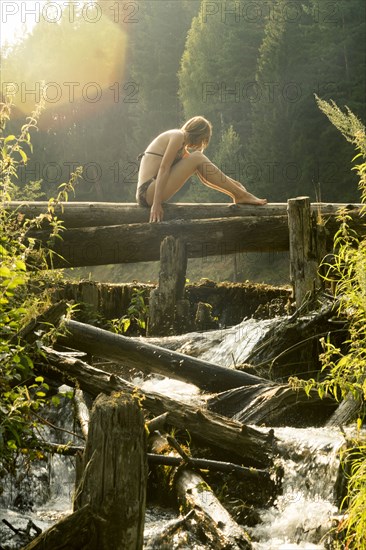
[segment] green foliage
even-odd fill
[[[133,290],[130,304],[127,310],[127,314],[119,318],[111,320],[109,324],[109,329],[118,334],[123,334],[129,331],[130,333],[137,330],[138,334],[145,334],[148,314],[148,306],[145,301],[146,297],[146,290],[135,287]]]
[[[35,254],[38,267],[44,267],[52,256],[51,250],[36,250],[36,243],[34,239],[26,239],[26,233],[30,228],[39,226],[45,220],[50,224],[50,239],[59,238],[62,224],[54,215],[54,207],[57,202],[65,199],[80,175],[80,168],[75,172],[71,181],[63,185],[57,198],[49,202],[47,211],[33,220],[26,220],[18,213],[11,213],[6,208],[6,203],[19,194],[16,184],[17,169],[21,163],[27,163],[29,151],[32,152],[30,132],[35,129],[43,106],[38,106],[22,127],[18,136],[13,134],[6,136],[4,132],[11,113],[11,102],[7,101],[0,106],[0,254],[1,258],[0,277],[0,455],[5,466],[11,467],[14,454],[25,453],[31,458],[39,456],[39,452],[30,450],[29,446],[38,422],[38,411],[45,405],[49,388],[43,377],[35,375],[34,366],[41,353],[41,339],[32,346],[21,340],[19,333],[33,317],[39,314],[49,306],[50,302],[47,279],[42,276],[40,271],[29,271],[29,263],[35,261]],[[53,326],[44,333],[45,338],[51,335]]]
[[[348,488],[348,493],[343,504],[347,509],[347,516],[339,526],[339,530],[345,529],[345,545],[341,547],[350,550],[358,550],[366,547],[366,449],[365,445],[358,446],[356,441],[356,446],[348,450],[344,457],[344,461],[349,461],[351,464]]]
[[[334,239],[335,258],[334,263],[326,265],[327,271],[325,278],[335,285],[335,294],[339,304],[338,316],[347,320],[349,337],[340,348],[335,346],[329,338],[323,339],[322,372],[324,379],[320,381],[313,380],[300,382],[308,394],[315,386],[321,398],[329,394],[340,400],[352,395],[362,403],[366,398],[366,238],[359,236],[349,228],[349,215],[342,210],[339,214],[340,227]],[[351,463],[351,472],[349,477],[348,494],[344,502],[347,509],[347,514],[341,526],[345,533],[345,544],[342,548],[357,550],[365,547],[366,519],[366,449],[364,445],[359,446],[357,454],[354,447],[348,454],[347,460]],[[341,132],[346,139],[356,146],[358,163],[354,168],[359,178],[359,188],[361,193],[364,213],[366,205],[366,137],[365,128],[359,119],[348,109],[343,113],[334,102],[327,102],[317,98],[318,106]],[[362,423],[361,416],[357,423],[359,428]]]

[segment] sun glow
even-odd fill
[[[72,2],[63,0],[53,1],[3,1],[1,5],[1,30],[6,29],[1,38],[2,56],[2,76],[1,93],[2,97],[11,96],[17,110],[28,115],[40,100],[44,100],[46,108],[52,111],[74,110],[76,104],[81,102],[95,109],[99,106],[118,101],[127,45],[127,34],[122,26],[115,21],[105,9],[109,2],[103,1],[103,10],[100,2],[80,1]]]

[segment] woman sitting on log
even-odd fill
[[[227,176],[206,157],[203,152],[208,145],[212,134],[212,124],[201,116],[196,116],[186,122],[181,129],[174,129],[163,132],[152,141],[145,152],[139,155],[140,165],[136,198],[140,206],[151,207],[150,222],[160,222],[163,218],[163,210],[162,203],[166,201],[179,191],[189,177],[196,173],[201,181],[208,186],[216,189],[232,197],[234,203],[261,205],[266,204],[266,199],[260,199],[249,193],[241,183]]]

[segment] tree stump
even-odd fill
[[[98,397],[93,407],[89,428],[89,432],[83,459],[83,475],[77,491],[74,506],[76,510],[88,504],[95,519],[97,535],[94,546],[88,546],[89,550],[110,550],[141,549],[143,545],[143,538],[146,492],[147,472],[146,438],[142,411],[134,399],[126,394],[115,393],[110,396],[102,394]]]
[[[151,292],[149,303],[150,311],[147,331],[149,336],[155,336],[175,334],[184,330],[187,320],[187,307],[185,307],[185,302],[189,305],[188,301],[183,299],[185,286],[187,263],[187,257],[185,244],[179,239],[169,236],[162,241],[160,249],[160,267],[158,287]]]

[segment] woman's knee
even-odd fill
[[[198,167],[204,163],[208,162],[208,158],[200,151],[195,151],[191,153],[190,153],[189,157],[196,166]]]

